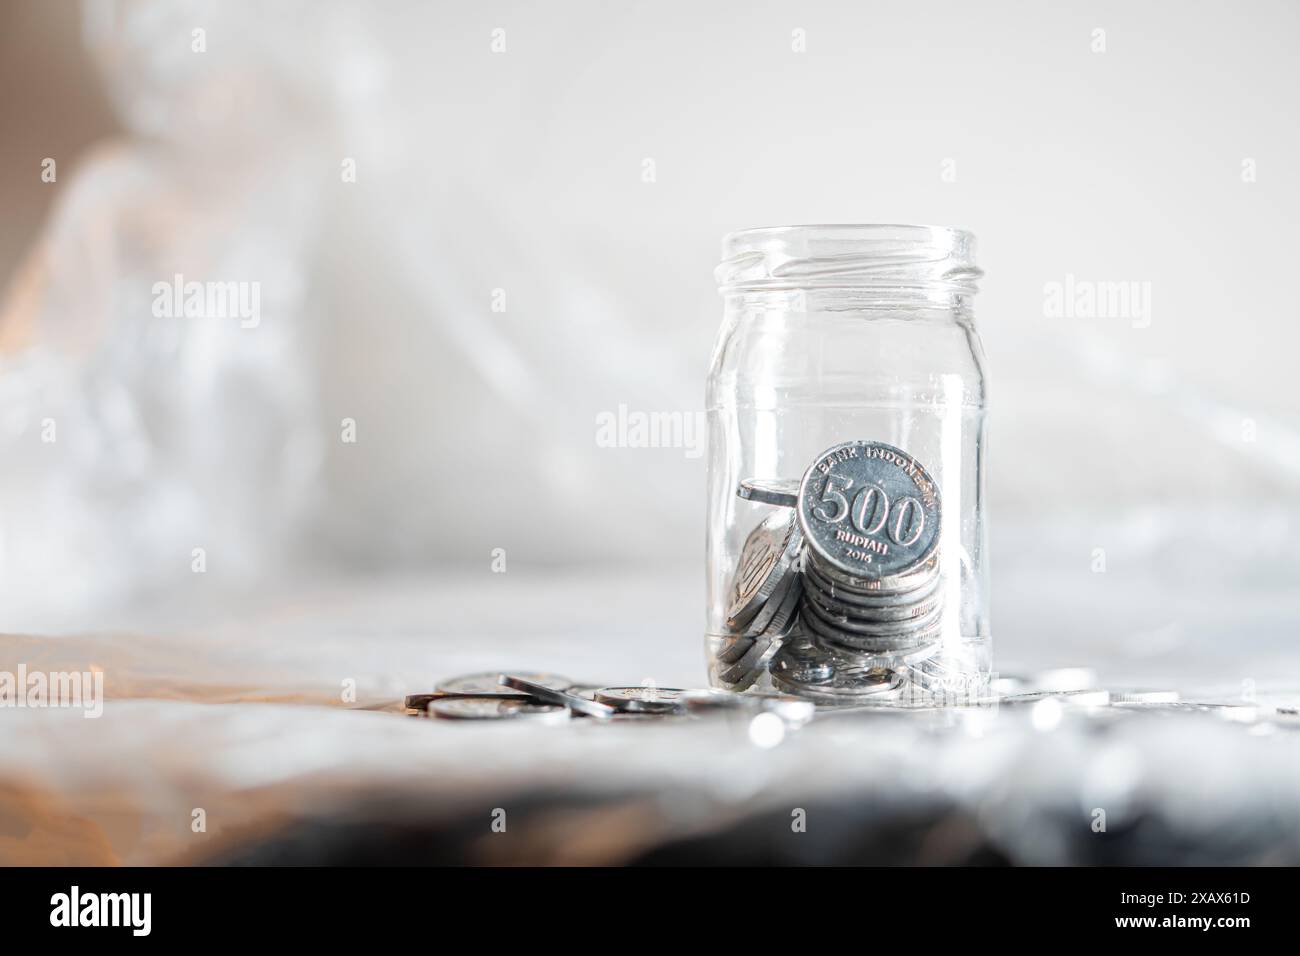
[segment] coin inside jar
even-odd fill
[[[749,650],[733,663],[723,666],[718,672],[719,677],[726,685],[742,685],[746,687],[755,682],[762,673],[768,662],[779,650],[781,645],[779,639],[759,638]]]
[[[938,573],[937,562],[925,573],[917,572],[917,576],[906,589],[886,591],[868,586],[867,582],[854,583],[850,580],[839,580],[825,570],[816,561],[806,561],[804,568],[805,583],[835,600],[860,605],[866,608],[883,608],[909,605],[933,595],[938,588],[941,579]]]
[[[835,670],[829,679],[820,680],[816,683],[805,683],[800,680],[797,671],[783,666],[783,661],[779,656],[773,664],[771,675],[773,685],[780,690],[825,703],[847,703],[867,698],[878,699],[897,695],[903,680],[901,673],[888,669],[848,670]]]
[[[891,612],[895,615],[911,615],[914,611],[916,616],[897,616],[881,619],[858,616],[840,610],[830,611],[819,601],[811,599],[805,602],[804,607],[817,621],[834,629],[837,636],[862,639],[866,646],[870,646],[869,638],[881,638],[887,641],[908,641],[917,635],[927,632],[939,623],[943,608],[936,602],[919,605],[915,608]]]
[[[843,619],[849,622],[882,626],[921,621],[938,609],[941,602],[941,595],[933,594],[916,602],[878,607],[848,602],[831,597],[813,587],[806,592],[806,603],[817,608],[823,616],[833,620]]]
[[[824,451],[805,473],[800,489],[797,511],[799,524],[811,550],[828,567],[854,578],[881,580],[905,574],[922,565],[939,546],[941,515],[938,484],[912,455],[882,442],[857,440],[842,443]]]
[[[748,536],[742,550],[733,582],[727,620],[727,625],[735,630],[747,627],[786,580],[799,553],[802,537],[793,512],[783,509],[766,517]]]
[[[743,499],[775,506],[793,508],[797,506],[800,481],[793,479],[772,479],[751,478],[740,481],[736,494]]]

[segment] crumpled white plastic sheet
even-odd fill
[[[372,567],[487,556],[499,544],[537,561],[599,560],[698,539],[702,447],[612,454],[594,442],[596,416],[619,405],[696,414],[713,329],[702,323],[683,340],[633,316],[601,286],[599,257],[563,254],[543,223],[504,216],[490,171],[441,133],[463,107],[444,73],[462,67],[468,51],[433,60],[423,39],[450,29],[439,13],[416,3],[376,12],[344,2],[252,4],[121,2],[86,4],[86,40],[128,133],[61,175],[54,214],[0,310],[0,447],[1,569],[8,627],[41,626],[49,610],[128,603],[183,586],[200,547],[209,573],[229,585],[254,587],[303,565]],[[158,318],[155,285],[184,281],[258,284],[259,316]],[[623,483],[646,469],[648,453],[664,490],[627,507]],[[194,29],[205,30],[205,51],[191,50]]]

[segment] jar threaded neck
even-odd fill
[[[975,237],[966,230],[947,227],[904,225],[815,225],[754,228],[729,234],[723,241],[723,260],[714,273],[722,294],[803,289],[857,289],[878,291],[882,297],[896,296],[900,298],[974,295],[981,272],[975,264]]]

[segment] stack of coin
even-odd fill
[[[939,637],[943,608],[936,560],[929,561],[916,577],[897,581],[897,587],[886,590],[871,589],[872,580],[839,579],[819,566],[811,546],[806,555],[804,571],[804,595],[799,614],[804,628],[830,645],[849,652],[857,651],[873,656],[907,652],[936,643]]]
[[[730,690],[745,690],[760,678],[795,623],[802,592],[802,580],[798,568],[802,545],[802,533],[793,511],[782,508],[771,513],[750,533],[742,549],[730,591],[727,622],[729,636],[719,646],[713,668],[718,681]]]
[[[827,701],[879,695],[896,690],[909,666],[932,657],[939,650],[943,613],[939,571],[940,499],[937,483],[912,455],[878,441],[851,441],[832,447],[817,458],[799,483],[778,479],[745,479],[737,490],[739,497],[779,507],[765,522],[787,522],[798,527],[801,549],[792,566],[790,590],[799,592],[796,620],[780,636],[784,641],[766,661],[774,684],[781,690]],[[744,554],[737,581],[745,577]]]
[[[880,700],[895,697],[907,671],[900,660],[893,658],[875,660],[857,655],[840,652],[806,632],[801,631],[791,635],[770,664],[772,685],[780,691],[827,703],[853,703],[865,698]]]

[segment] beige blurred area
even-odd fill
[[[8,0],[0,6],[0,88],[7,92],[0,100],[0,210],[0,289],[8,286],[26,252],[35,239],[57,193],[56,185],[41,181],[42,161],[53,157],[60,177],[67,177],[92,145],[121,131],[102,90],[101,83],[81,43],[81,4],[75,0]]]

